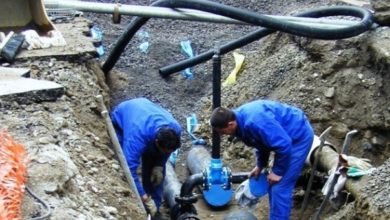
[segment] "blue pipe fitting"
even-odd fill
[[[231,200],[233,192],[231,185],[231,170],[223,165],[221,159],[211,159],[210,166],[205,170],[203,174],[205,183],[204,184],[203,195],[207,203],[212,206],[217,207],[221,207],[227,205]]]

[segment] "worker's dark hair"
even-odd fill
[[[169,149],[176,149],[180,147],[180,137],[176,134],[175,130],[169,127],[165,126],[166,127],[161,127],[158,131],[156,136],[157,142],[157,144],[161,147]]]
[[[223,128],[227,127],[229,122],[232,121],[234,121],[236,118],[234,113],[232,110],[222,107],[218,107],[214,109],[211,115],[210,122],[211,126],[215,128]]]

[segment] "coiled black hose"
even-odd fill
[[[220,47],[221,55],[259,39],[277,30],[296,35],[313,38],[331,40],[352,37],[360,34],[368,30],[373,25],[373,15],[367,10],[362,8],[350,6],[338,6],[315,9],[296,15],[302,17],[311,17],[316,18],[328,16],[352,16],[361,18],[361,21],[354,25],[332,29],[316,27],[299,24],[293,22],[280,20],[268,16],[245,10],[236,8],[213,2],[201,0],[161,0],[153,3],[151,6],[194,9],[228,17],[264,27],[270,29],[261,29]],[[127,27],[124,33],[118,39],[102,67],[103,72],[108,73],[113,67],[119,58],[128,43],[138,30],[147,22],[149,18],[135,18]],[[159,69],[161,76],[166,77],[174,73],[212,58],[213,51],[209,51],[200,55],[182,62]]]
[[[300,15],[304,17],[313,17],[315,18],[329,16],[340,16],[338,15],[358,17],[362,19],[358,24],[346,27],[342,27],[331,29],[304,25],[288,21],[281,20],[246,10],[224,5],[214,2],[202,0],[171,0],[170,6],[176,8],[185,8],[198,10],[232,18],[238,20],[268,28],[300,36],[312,38],[330,40],[346,38],[355,36],[364,32],[370,28],[373,21],[373,16],[369,11],[362,8],[351,6],[337,6],[315,9],[309,11]]]
[[[318,28],[310,26],[302,25],[287,21],[282,21],[271,17],[258,14],[248,11],[227,6],[212,2],[185,0],[171,2],[175,7],[179,7],[195,9],[230,17],[239,20],[273,29],[262,28],[246,35],[238,39],[221,46],[220,49],[221,54],[224,54],[260,39],[278,30],[297,35],[306,37],[329,40],[346,38],[358,35],[368,30],[373,25],[373,15],[367,10],[362,8],[350,6],[336,6],[311,10],[295,15],[298,17],[308,17],[317,18],[321,17],[342,15],[358,17],[362,19],[358,24],[346,27],[330,29]],[[165,67],[160,68],[159,72],[162,77],[167,77],[172,74],[201,63],[211,59],[214,53],[212,49],[196,56]]]

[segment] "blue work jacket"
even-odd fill
[[[233,110],[236,117],[238,127],[236,135],[239,138],[247,145],[256,148],[257,165],[262,168],[266,167],[271,150],[275,152],[274,164],[272,170],[276,175],[283,176],[286,171],[290,158],[294,153],[293,145],[300,140],[305,138],[313,132],[308,132],[311,128],[309,125],[308,120],[303,111],[295,107],[285,104],[268,100],[258,100],[243,105]]]
[[[169,155],[165,155],[159,152],[155,144],[157,132],[161,127],[167,126],[175,130],[176,134],[180,137],[181,133],[181,129],[180,125],[167,110],[145,98],[137,98],[120,103],[111,114],[111,116],[114,126],[121,130],[121,132],[117,132],[119,141],[122,147],[123,152],[140,196],[144,196],[145,192],[139,180],[137,173],[137,168],[139,167],[141,158],[144,154],[158,154],[160,158],[156,161],[148,161],[151,163],[159,163],[155,165],[164,167]]]

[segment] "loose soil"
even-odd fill
[[[106,78],[98,66],[106,57],[98,59],[83,55],[19,60],[11,66],[31,68],[31,78],[55,81],[66,88],[65,94],[54,102],[43,102],[23,103],[0,101],[2,128],[8,130],[29,152],[28,186],[53,208],[50,219],[144,219],[135,202],[135,196],[128,187],[112,149],[109,137],[95,97],[98,93],[103,95],[109,108],[125,100],[137,97],[146,97],[168,109],[185,128],[187,116],[195,112],[200,122],[200,127],[196,135],[211,143],[211,134],[207,119],[211,112],[212,66],[210,61],[192,68],[194,78],[188,81],[179,72],[164,80],[158,73],[158,69],[186,58],[180,50],[180,41],[190,40],[197,54],[211,49],[256,30],[254,26],[203,23],[162,19],[151,19],[141,30],[148,32],[149,50],[145,53],[140,50],[139,45],[146,40],[138,34],[133,38],[110,74]],[[330,126],[334,126],[329,140],[340,150],[346,133],[356,128],[359,132],[352,142],[350,152],[353,156],[369,158],[378,169],[370,176],[361,198],[353,199],[341,207],[339,213],[328,207],[325,214],[330,219],[385,219],[390,216],[389,186],[390,126],[390,112],[389,57],[379,54],[380,48],[389,45],[390,31],[385,28],[380,28],[350,39],[330,41],[314,40],[281,33],[276,33],[239,49],[239,53],[245,55],[245,64],[234,85],[222,88],[222,106],[236,107],[248,101],[263,98],[278,100],[301,107],[308,114],[317,135]],[[341,3],[334,1],[279,1],[225,0],[218,2],[267,14],[289,15],[309,9]],[[224,163],[234,172],[249,171],[254,165],[254,157],[251,149],[238,142],[231,144],[223,138],[221,152]],[[86,13],[83,15],[103,31],[105,52],[109,52],[132,18],[123,16],[121,24],[112,24],[110,15]],[[183,182],[189,174],[186,165],[186,155],[191,146],[191,139],[185,131],[182,137],[182,148],[175,174]],[[43,215],[45,211],[31,196],[26,195],[23,205],[23,219]],[[321,203],[320,186],[324,182],[319,180],[317,189],[313,191],[305,219],[309,219]],[[235,66],[232,52],[222,56],[223,80]],[[294,207],[291,219],[297,219],[303,196],[302,186],[298,186],[294,196]],[[254,212],[259,219],[267,219],[267,199],[265,198]],[[204,219],[214,218],[221,219],[223,215],[215,214],[206,209],[200,216]],[[148,5],[153,1],[119,1],[124,4]],[[170,214],[166,208],[164,215]]]

